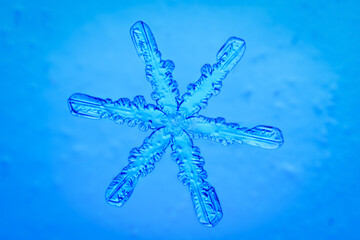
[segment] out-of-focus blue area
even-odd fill
[[[31,2],[10,1],[2,3],[0,10],[0,99],[2,103],[0,149],[0,239],[180,239],[359,239],[360,202],[359,117],[359,30],[359,5],[354,1],[257,1],[250,3],[235,1],[160,2],[140,1],[41,1]],[[150,25],[164,58],[173,60],[176,65],[174,76],[182,93],[189,82],[195,82],[200,75],[200,67],[205,63],[213,63],[218,49],[230,36],[242,37],[247,43],[247,49],[242,60],[226,79],[220,95],[210,100],[209,105],[202,113],[212,117],[223,116],[230,122],[236,122],[249,127],[261,124],[277,126],[283,131],[285,143],[280,149],[272,151],[236,144],[226,147],[206,140],[197,140],[194,144],[200,147],[211,184],[216,188],[224,214],[222,221],[212,230],[198,224],[187,190],[177,178],[178,166],[171,160],[169,150],[150,175],[140,181],[130,200],[121,208],[109,206],[104,200],[104,192],[111,179],[126,165],[129,152],[134,146],[139,146],[150,132],[143,133],[134,128],[116,125],[110,121],[93,121],[71,117],[65,100],[74,92],[82,92],[104,98],[132,97],[143,94],[150,103],[151,85],[146,81],[143,65],[136,55],[128,31],[132,24],[141,19]]]

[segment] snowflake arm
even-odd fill
[[[171,135],[165,133],[163,127],[150,135],[139,148],[133,148],[130,153],[128,160],[129,160],[129,164],[114,178],[108,187],[106,191],[105,196],[106,200],[110,205],[121,206],[128,200],[132,193],[135,187],[140,176],[145,176],[153,170],[155,162],[160,160],[169,144],[171,139]]]
[[[94,119],[108,118],[119,124],[126,122],[130,127],[139,124],[139,129],[145,131],[149,128],[157,128],[163,126],[162,120],[166,115],[158,109],[155,105],[147,104],[143,96],[138,96],[134,98],[134,101],[131,101],[127,98],[121,98],[117,101],[113,101],[110,99],[103,99],[90,96],[85,94],[75,93],[68,100],[68,105],[70,110],[73,115]]]
[[[144,22],[138,21],[131,27],[130,32],[134,45],[138,55],[146,65],[146,75],[147,79],[152,85],[154,92],[152,93],[152,97],[160,108],[165,112],[176,112],[178,105],[179,92],[177,88],[177,82],[173,80],[172,73],[175,66],[173,62],[169,60],[165,61],[161,59],[161,54],[158,48],[154,37],[149,27]]]
[[[207,106],[207,102],[213,95],[217,95],[219,93],[222,86],[222,82],[230,71],[232,70],[242,57],[245,51],[245,41],[239,38],[231,37],[227,41],[221,48],[217,54],[216,58],[217,62],[212,66],[206,63],[201,69],[201,76],[199,80],[194,84],[189,84],[186,93],[182,97],[183,100],[179,108],[179,112],[187,116],[191,116]]]
[[[197,216],[200,223],[210,227],[214,226],[219,222],[222,217],[222,211],[215,189],[210,184],[205,181],[207,174],[203,168],[204,160],[200,155],[200,151],[198,147],[193,146],[191,138],[183,131],[180,135],[174,136],[172,146],[173,153],[172,154],[172,158],[176,161],[179,166],[180,171],[178,177],[189,189],[195,210]]]
[[[210,118],[202,116],[196,117],[191,117],[187,119],[187,123],[188,123],[186,131],[191,135],[196,138],[202,138],[211,140],[222,143],[224,145],[228,145],[234,143],[242,143],[267,149],[275,149],[280,147],[284,142],[282,134],[280,129],[273,127],[261,125],[251,128],[241,127],[236,123],[226,123],[224,118]]]

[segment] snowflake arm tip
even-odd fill
[[[153,61],[157,60],[161,57],[161,53],[158,49],[155,39],[148,25],[141,21],[137,21],[130,29],[130,34],[135,48],[137,53],[140,58],[145,64],[149,64]]]
[[[216,58],[217,62],[217,66],[216,67],[224,71],[225,73],[226,74],[230,72],[242,58],[245,52],[246,46],[246,44],[244,40],[240,38],[236,37],[230,37],[227,41],[221,48],[218,52]]]

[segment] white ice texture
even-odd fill
[[[146,78],[152,85],[154,91],[151,95],[156,104],[148,104],[143,96],[136,96],[133,101],[126,98],[121,98],[115,102],[110,99],[102,99],[78,93],[72,95],[68,100],[69,109],[73,115],[94,119],[108,118],[119,124],[126,122],[129,126],[138,125],[140,130],[144,131],[151,129],[152,133],[143,143],[140,147],[132,149],[128,158],[129,163],[113,180],[106,191],[106,200],[110,205],[121,206],[130,198],[140,176],[145,176],[154,169],[155,162],[160,160],[169,145],[172,150],[172,158],[177,162],[180,171],[178,177],[189,190],[197,217],[200,223],[209,227],[215,226],[223,216],[222,210],[215,189],[206,181],[207,173],[203,168],[204,160],[201,156],[199,148],[193,145],[192,137],[208,139],[226,145],[234,143],[242,143],[267,149],[275,149],[281,146],[284,140],[281,132],[278,128],[260,125],[252,128],[241,127],[235,123],[227,123],[224,118],[210,118],[199,115],[199,111],[207,106],[208,100],[213,96],[219,94],[224,79],[240,60],[245,52],[245,41],[236,37],[230,37],[217,53],[216,63],[212,65],[206,64],[201,68],[201,75],[198,81],[189,85],[185,94],[180,96],[177,84],[172,75],[175,66],[172,61],[162,59],[154,37],[149,27],[144,22],[138,21],[129,30],[138,55],[146,66]]]

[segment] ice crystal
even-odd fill
[[[227,123],[224,118],[209,118],[198,114],[200,110],[205,108],[209,99],[220,92],[222,82],[243,56],[245,49],[245,41],[236,37],[230,37],[217,53],[216,63],[212,65],[206,64],[201,68],[201,75],[198,81],[189,85],[185,94],[180,97],[176,82],[172,76],[175,64],[171,61],[162,59],[153,35],[150,29],[144,22],[138,21],[131,27],[130,32],[132,40],[138,55],[145,64],[146,78],[152,85],[154,91],[151,95],[156,104],[148,104],[143,96],[136,96],[133,101],[126,98],[121,98],[115,102],[110,99],[102,99],[78,93],[72,95],[67,101],[72,115],[95,119],[108,118],[119,124],[126,123],[130,126],[138,125],[141,131],[149,130],[153,131],[140,147],[132,149],[128,159],[129,163],[112,181],[106,191],[106,200],[110,205],[121,206],[130,198],[140,176],[145,176],[154,169],[155,162],[160,160],[169,145],[173,149],[172,157],[177,163],[180,169],[178,177],[189,190],[198,220],[206,226],[213,227],[219,222],[223,214],[215,189],[206,181],[207,173],[203,168],[204,160],[201,156],[199,148],[193,145],[192,137],[208,139],[227,145],[236,142],[268,149],[274,149],[280,147],[283,143],[282,133],[279,129],[263,125],[250,128],[241,127],[235,123]]]

